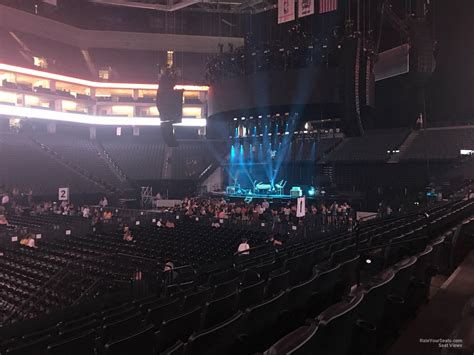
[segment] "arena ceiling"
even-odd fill
[[[192,10],[199,10],[208,12],[231,13],[258,13],[273,9],[276,7],[276,0],[136,0],[132,1],[124,0],[89,0],[91,3],[123,7],[153,10],[167,12],[172,12],[183,9]]]

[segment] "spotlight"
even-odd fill
[[[371,264],[372,262],[373,261],[369,258],[368,258],[365,260],[366,264]]]
[[[316,191],[314,187],[310,187],[308,191],[308,196],[314,196],[316,192]]]

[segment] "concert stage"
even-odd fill
[[[232,199],[245,200],[257,201],[259,202],[265,200],[265,199],[270,202],[273,201],[285,201],[296,200],[297,198],[290,195],[280,194],[272,194],[254,193],[250,194],[238,193],[229,194],[223,191],[224,192],[211,192],[211,197],[220,197]],[[306,196],[306,199],[315,199],[315,196],[310,197]]]
[[[255,193],[249,194],[237,193],[229,194],[224,191],[209,192],[210,197],[219,198],[224,198],[231,201],[239,201],[249,203],[259,203],[266,200],[270,203],[281,205],[285,204],[289,202],[296,203],[297,198],[290,195],[282,194],[261,194]],[[363,196],[357,193],[341,193],[337,194],[330,194],[310,196],[306,195],[307,205],[323,203],[332,203],[332,201],[353,203],[362,201]]]

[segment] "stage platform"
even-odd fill
[[[283,200],[287,201],[292,200],[296,200],[297,197],[293,197],[289,195],[271,194],[241,194],[237,193],[233,194],[229,194],[225,192],[212,192],[211,195],[213,197],[220,197],[232,199],[238,199],[240,200],[251,199],[254,201],[262,201],[266,199],[268,201],[274,201]],[[313,199],[316,197],[310,197],[306,196],[307,199]]]
[[[261,202],[264,200],[275,203],[281,203],[296,202],[297,197],[292,197],[291,195],[281,194],[283,195],[277,194],[229,194],[224,191],[220,192],[212,192],[208,195],[215,198],[219,197],[224,198],[230,200],[254,202]],[[342,193],[340,194],[331,194],[312,196],[305,196],[306,200],[308,201],[307,204],[325,202],[331,201],[343,202],[347,202],[351,203],[355,201],[359,201],[364,197],[359,194],[346,194]]]

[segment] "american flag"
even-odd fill
[[[325,13],[337,10],[337,1],[339,0],[320,0],[319,3],[319,13]]]

